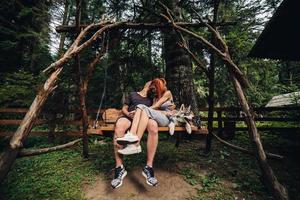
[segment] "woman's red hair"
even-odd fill
[[[165,82],[160,78],[157,78],[153,79],[150,85],[150,89],[152,86],[152,88],[154,87],[156,89],[157,99],[160,99],[166,91],[166,89]]]

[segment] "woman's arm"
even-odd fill
[[[160,99],[151,106],[151,108],[156,109],[160,108],[161,105],[165,102],[172,99],[172,95],[170,91],[168,91],[170,90],[166,91]]]

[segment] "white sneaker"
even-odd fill
[[[128,146],[123,149],[118,150],[118,153],[125,155],[129,155],[139,153],[141,152],[141,145],[136,146],[135,144],[129,144],[131,145],[126,145]]]
[[[127,134],[126,134],[122,137],[116,139],[117,143],[121,145],[132,144],[137,143],[139,140],[138,136],[128,131]]]
[[[174,135],[175,129],[175,123],[172,121],[171,121],[168,126],[169,127],[169,131],[170,135]]]

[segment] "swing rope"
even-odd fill
[[[104,85],[102,94],[99,106],[98,105],[98,109],[95,121],[94,122],[93,127],[95,130],[98,126],[98,123],[99,117],[101,110],[103,102],[104,100],[104,105],[106,108],[106,101],[105,103],[106,97],[105,99],[106,94],[107,82],[107,63],[105,63],[104,66]],[[107,56],[109,41],[109,31],[107,35],[104,33],[103,40],[103,42],[102,47],[104,44],[106,39],[107,41],[106,48],[106,52],[105,56]],[[107,62],[107,58],[105,58],[106,60]]]

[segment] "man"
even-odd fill
[[[143,104],[147,106],[152,106],[152,101],[147,95],[151,81],[150,81],[145,84],[143,89],[139,92],[132,92],[126,100],[123,106],[122,111],[124,115],[118,119],[115,125],[114,140],[114,145],[115,161],[116,163],[114,179],[111,181],[111,185],[113,188],[117,188],[121,186],[123,180],[127,174],[127,172],[123,164],[123,155],[118,153],[118,149],[122,148],[122,145],[117,144],[116,139],[124,136],[126,131],[130,128],[137,104]],[[158,125],[156,121],[150,119],[147,125],[148,136],[147,141],[147,162],[145,167],[143,168],[142,173],[146,179],[146,183],[152,186],[156,186],[158,182],[154,175],[153,162],[155,155],[158,143]],[[134,144],[128,144],[133,148],[126,148],[132,151],[124,154],[128,155],[132,153],[137,153],[141,152],[141,147]]]

